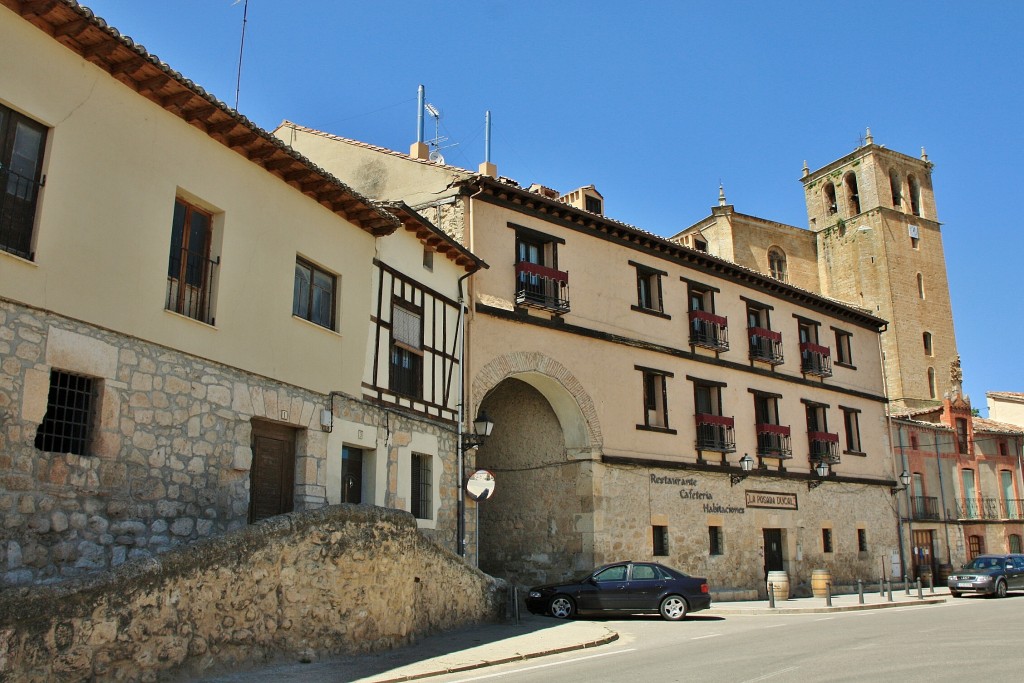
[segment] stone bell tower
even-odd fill
[[[887,388],[893,411],[939,405],[953,390],[950,370],[958,359],[941,233],[935,205],[931,175],[933,166],[923,148],[919,159],[875,145],[869,128],[864,143],[851,153],[812,172],[805,163],[802,176],[810,230],[816,234],[821,291],[825,295],[860,306],[890,322],[882,337]]]

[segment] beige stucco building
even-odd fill
[[[709,578],[716,589],[764,590],[765,572],[783,570],[805,591],[812,569],[829,568],[839,584],[875,576],[898,546],[889,490],[894,485],[878,339],[885,322],[873,314],[603,216],[603,197],[591,186],[562,194],[540,185],[523,188],[484,163],[479,173],[428,162],[423,145],[414,145],[410,156],[284,122],[274,133],[332,172],[356,169],[346,180],[372,198],[405,200],[492,265],[471,282],[466,416],[485,411],[497,425],[471,464],[494,472],[497,487],[492,498],[468,506],[470,546],[479,546],[480,568],[524,584],[559,578],[596,564],[624,559],[657,559]],[[824,480],[814,470],[822,460],[829,466]],[[753,470],[745,473],[739,462],[748,454]]]
[[[405,205],[377,205],[232,110],[73,2],[8,2],[0,10],[0,154],[0,518],[0,559],[5,584],[55,579],[110,566],[277,514],[340,502],[371,503],[411,511],[423,531],[448,548],[455,548],[457,415],[460,401],[461,285],[483,263]]]

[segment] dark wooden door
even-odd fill
[[[361,504],[363,454],[361,449],[343,446],[341,503]]]
[[[913,577],[920,577],[922,568],[926,568],[932,572],[935,577],[934,564],[934,542],[932,530],[914,530],[913,535]]]
[[[293,500],[295,457],[294,453],[295,433],[293,429],[267,423],[253,422],[252,438],[253,458],[250,481],[250,498],[249,521],[254,522],[293,510]]]
[[[784,571],[784,563],[782,540],[782,529],[763,529],[764,547],[764,569],[766,579],[769,571]]]

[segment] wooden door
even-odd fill
[[[250,476],[250,498],[249,519],[250,523],[293,510],[293,500],[295,457],[294,449],[295,439],[295,429],[272,424],[254,421],[252,432],[253,461]]]
[[[784,560],[782,542],[782,529],[763,529],[764,545],[764,572],[765,574],[765,579],[770,571],[784,571]]]
[[[914,530],[913,535],[913,577],[920,577],[923,568],[932,571],[934,576],[936,575],[934,564],[934,542],[932,530]]]

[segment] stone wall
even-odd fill
[[[328,457],[340,457],[341,445],[319,427],[319,411],[330,404],[338,421],[364,427],[371,448],[375,443],[385,464],[382,480],[387,492],[371,502],[402,508],[396,494],[400,450],[410,444],[414,434],[428,434],[436,439],[441,472],[438,491],[441,501],[433,529],[424,532],[447,547],[454,547],[456,475],[454,469],[454,435],[451,428],[338,394],[330,397],[50,313],[0,300],[0,586],[59,581],[118,566],[128,560],[155,556],[174,547],[241,528],[248,523],[253,420],[267,420],[296,429],[294,510],[313,509],[336,499],[328,489]],[[45,415],[51,369],[93,377],[96,405],[87,455],[46,452],[35,447],[35,434]]]
[[[419,533],[409,513],[373,507],[341,505],[276,517],[235,532],[174,549],[157,557],[130,562],[108,573],[57,585],[15,588],[0,593],[0,680],[20,681],[105,680],[154,680],[172,675],[186,677],[254,666],[274,660],[314,659],[329,654],[368,652],[407,644],[426,634],[464,624],[498,618],[505,599],[503,585],[472,568]]]

